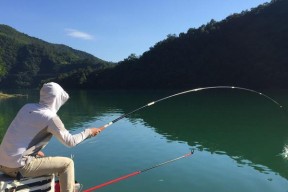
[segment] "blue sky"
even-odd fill
[[[36,37],[51,43],[64,44],[78,50],[84,51],[104,60],[116,62],[124,59],[133,53],[139,56],[152,47],[158,42],[166,38],[170,34],[178,34],[182,32],[186,33],[189,28],[197,28],[213,19],[219,21],[234,13],[239,13],[244,10],[248,10],[266,2],[270,2],[270,0],[81,0],[49,0],[45,1],[35,0],[1,0],[0,5],[0,24],[6,24],[30,36]]]

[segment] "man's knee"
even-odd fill
[[[73,167],[74,169],[74,162],[71,158],[65,157],[63,157],[62,161],[63,163],[64,161],[65,167],[69,168],[67,167]]]

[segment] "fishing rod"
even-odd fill
[[[174,97],[192,92],[194,92],[211,89],[236,89],[251,92],[259,95],[262,96],[271,101],[281,108],[283,107],[277,102],[277,101],[266,95],[260,92],[251,89],[239,87],[231,86],[214,86],[212,87],[207,87],[197,88],[181,92],[168,96],[162,98],[148,103],[147,104],[127,113],[122,115],[108,123],[101,127],[100,126],[101,131],[105,129],[113,124],[118,121],[130,115],[147,107],[149,107],[161,101],[167,100],[168,99]],[[82,192],[90,192],[106,186],[137,175],[139,174],[150,170],[164,165],[175,161],[189,156],[193,154],[194,150],[189,153],[184,155],[177,158],[166,161],[145,169],[137,171],[131,173],[117,178],[98,185],[85,190]]]
[[[194,152],[194,150],[190,150],[192,151],[186,154],[181,156],[174,159],[169,160],[144,169],[130,173],[131,174],[124,175],[115,179],[108,181],[93,187],[87,189],[81,192],[90,192],[106,186],[120,181],[128,178],[131,177],[135,176],[144,172],[146,172],[150,170],[164,165],[187,157],[192,155]]]
[[[192,92],[194,92],[211,89],[236,89],[250,92],[255,93],[266,98],[267,99],[278,105],[281,109],[282,107],[277,101],[266,95],[262,93],[251,89],[239,87],[231,86],[214,86],[212,87],[207,87],[197,88],[181,92],[175,94],[159,99],[155,101],[150,102],[147,104],[132,111],[122,115],[101,127],[100,126],[101,131],[105,129],[113,124],[118,121],[134,113],[147,107],[149,107],[161,101],[166,100],[170,98],[185,94]]]

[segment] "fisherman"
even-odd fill
[[[43,85],[40,91],[40,103],[30,103],[23,106],[9,126],[0,146],[0,171],[7,175],[15,178],[28,177],[35,177],[55,174],[59,179],[61,190],[61,192],[73,192],[74,190],[75,177],[74,172],[74,163],[72,159],[65,157],[45,157],[43,152],[40,151],[46,146],[53,135],[63,144],[69,147],[73,147],[86,139],[97,135],[102,130],[99,128],[88,128],[80,133],[72,135],[66,128],[57,114],[57,112],[62,105],[68,100],[69,96],[58,83],[51,82]]]

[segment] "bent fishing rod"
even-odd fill
[[[122,115],[108,123],[101,127],[100,126],[101,131],[105,129],[113,124],[118,121],[134,113],[147,107],[149,107],[161,101],[169,99],[173,97],[174,97],[192,92],[196,92],[204,90],[213,89],[236,89],[251,92],[259,95],[262,96],[271,101],[277,105],[281,108],[282,108],[282,104],[281,106],[277,101],[266,95],[260,92],[256,91],[255,90],[241,87],[231,86],[215,86],[211,87],[207,87],[197,88],[181,92],[175,94],[159,99],[155,101],[150,102],[147,104],[132,111]]]
[[[150,170],[164,165],[187,157],[192,155],[194,152],[194,150],[190,150],[192,151],[188,153],[179,157],[157,164],[151,167],[147,168],[137,171],[131,173],[114,179],[103,183],[98,185],[85,190],[82,192],[90,192],[106,186],[120,181],[137,175]]]

